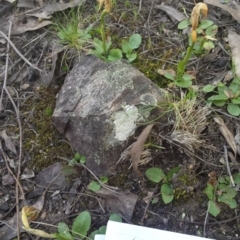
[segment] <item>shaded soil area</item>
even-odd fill
[[[200,144],[193,146],[193,151],[189,150],[189,144],[182,141],[174,141],[172,134],[176,121],[176,116],[169,115],[169,123],[165,126],[155,125],[149,137],[149,147],[145,149],[145,161],[139,168],[143,178],[137,177],[132,170],[129,158],[118,164],[115,174],[110,176],[107,184],[137,195],[138,199],[131,220],[122,213],[123,221],[148,227],[216,239],[240,239],[239,211],[240,197],[237,185],[237,193],[234,198],[238,207],[232,209],[226,204],[219,202],[220,213],[216,218],[208,214],[208,199],[204,191],[212,176],[216,178],[230,176],[224,161],[224,148],[230,144],[223,135],[219,125],[214,121],[213,116],[221,116],[229,131],[234,137],[238,132],[239,118],[230,116],[224,108],[213,108],[207,116],[207,124],[201,132]],[[10,63],[7,88],[15,103],[16,110],[5,91],[3,92],[0,116],[1,143],[0,148],[0,226],[4,226],[16,213],[16,192],[15,181],[11,173],[18,174],[19,154],[21,154],[21,167],[20,182],[29,205],[33,204],[48,186],[36,181],[34,177],[42,170],[56,162],[60,162],[65,166],[74,156],[74,151],[64,137],[51,125],[51,116],[54,109],[56,96],[64,81],[66,74],[71,70],[74,60],[82,52],[75,49],[64,47],[59,51],[54,44],[59,42],[56,27],[50,26],[11,37],[13,43],[29,61],[43,71],[42,73],[26,65],[11,48],[9,55]],[[121,40],[138,32],[142,37],[142,44],[137,51],[138,57],[132,64],[160,87],[168,89],[173,94],[174,103],[183,100],[180,90],[169,86],[170,81],[157,73],[157,69],[177,69],[177,64],[182,58],[188,45],[188,31],[177,30],[178,21],[157,7],[163,1],[139,1],[117,0],[113,10],[106,18],[106,32],[112,39],[113,45],[120,46]],[[85,168],[77,166],[74,173],[70,172],[62,189],[61,185],[47,190],[43,209],[35,225],[47,232],[55,232],[57,223],[62,221],[71,225],[75,217],[81,212],[87,210],[91,213],[92,219],[91,232],[106,224],[112,211],[104,200],[88,189],[88,183],[95,178]],[[219,28],[216,36],[215,51],[191,58],[187,66],[187,71],[197,73],[193,84],[200,87],[218,80],[220,76],[231,69],[231,51],[226,39],[228,28],[238,29],[238,25],[228,13],[210,5],[208,19],[213,21]],[[161,184],[152,182],[144,176],[145,171],[152,167],[157,167],[167,173],[176,166],[181,170],[170,180],[174,190],[174,200],[168,204],[164,203],[160,192]],[[88,1],[81,9],[82,26],[87,28],[91,23],[96,30],[92,32],[92,37],[99,37],[100,20],[95,1]],[[165,4],[190,16],[194,3],[189,1],[177,1],[165,0]],[[6,58],[6,42],[2,41],[0,45],[1,89],[3,88],[4,71]],[[53,21],[58,23],[69,18],[75,9],[53,14]],[[240,173],[239,155],[236,159],[229,157],[231,174]],[[5,13],[5,17],[22,12],[15,5]],[[192,107],[196,110],[203,108],[206,96],[200,94],[201,101]],[[44,239],[25,233],[21,233],[21,239]],[[22,132],[22,152],[20,142],[18,118],[21,122]],[[4,1],[0,1],[0,11],[9,5]],[[53,48],[60,53],[54,60]],[[227,147],[229,154],[234,155],[231,147]],[[4,137],[4,130],[11,139]],[[180,121],[180,130],[185,129]],[[24,202],[19,197],[19,203]]]

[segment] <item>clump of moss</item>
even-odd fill
[[[58,157],[71,157],[73,153],[71,148],[62,135],[58,133],[58,132],[52,124],[51,121],[51,116],[54,109],[55,103],[55,97],[59,89],[41,87],[36,90],[34,98],[27,99],[21,110],[29,113],[24,122],[23,131],[24,142],[23,143],[24,150],[28,151],[32,159],[30,167],[35,168],[38,170],[41,170],[54,163],[59,161]]]

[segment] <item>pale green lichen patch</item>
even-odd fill
[[[129,136],[133,133],[137,126],[136,125],[137,122],[143,120],[142,116],[140,115],[137,107],[135,106],[129,105],[125,105],[124,107],[123,105],[123,110],[113,113],[112,117],[114,125],[115,134],[115,138],[116,138],[120,141],[124,141],[128,139]]]

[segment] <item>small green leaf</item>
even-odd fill
[[[237,174],[233,174],[233,179],[236,184],[240,184],[240,173],[235,173]]]
[[[95,192],[99,190],[100,190],[101,186],[97,181],[91,181],[87,188],[90,190],[94,191]]]
[[[229,89],[231,89],[234,94],[238,92],[240,89],[240,85],[236,83],[232,82],[229,87]]]
[[[133,49],[131,47],[129,43],[130,42],[128,42],[125,40],[123,40],[121,45],[123,52],[127,54],[127,53],[131,53]]]
[[[236,202],[231,196],[226,193],[223,193],[219,198],[218,196],[218,201],[223,203],[227,205],[232,209],[236,208],[237,207],[237,203]]]
[[[109,220],[117,222],[122,222],[122,218],[119,214],[115,213],[112,213],[109,218]]]
[[[212,24],[213,26],[213,21],[205,19],[203,19],[200,24],[198,28],[202,29],[206,29],[210,27]]]
[[[219,107],[223,107],[225,105],[226,101],[212,101],[214,105],[218,106]]]
[[[137,58],[137,54],[135,53],[127,53],[126,56],[128,60],[128,62],[132,62],[133,61]]]
[[[216,33],[217,35],[218,30],[218,26],[217,25],[213,25],[209,27],[206,29],[206,35],[208,36],[215,37]]]
[[[208,186],[204,189],[203,194],[204,192],[207,196],[209,200],[213,200],[214,196],[214,192],[215,190],[213,185],[209,184],[206,185]]]
[[[85,164],[86,162],[86,157],[85,156],[81,156],[80,161],[80,163]]]
[[[209,101],[226,101],[228,98],[225,96],[227,95],[221,94],[217,95],[214,95],[208,98]]]
[[[165,178],[166,178],[165,174],[163,173],[162,169],[157,168],[153,167],[154,168],[150,168],[146,170],[145,174],[149,180],[151,180],[153,182],[158,183]]]
[[[107,226],[101,226],[98,231],[99,231],[99,234],[105,235],[106,233]]]
[[[224,177],[220,176],[218,179],[218,182],[222,184],[226,183],[226,179]]]
[[[106,183],[108,182],[108,177],[104,176],[101,176],[100,179],[101,182],[105,184]]]
[[[161,190],[162,198],[164,203],[167,204],[171,202],[172,202],[172,201],[174,197],[174,193],[172,188],[169,184],[165,183],[161,186]]]
[[[140,34],[133,34],[129,39],[129,43],[131,48],[134,49],[140,48],[139,47],[142,41],[142,38]]]
[[[81,155],[77,152],[74,156],[74,157],[76,160],[80,160],[81,159]]]
[[[190,81],[195,78],[191,75],[186,73],[184,73],[182,77],[183,80],[186,81]]]
[[[175,167],[171,169],[167,174],[167,180],[171,180],[174,174],[179,172],[180,168],[181,167]]]
[[[100,230],[96,230],[92,232],[88,237],[89,238],[92,240],[96,239],[95,238],[95,235],[100,234],[99,231]]]
[[[239,84],[240,86],[240,77],[237,77],[233,79],[232,82],[233,83]]]
[[[217,90],[219,94],[224,94],[225,91],[228,91],[228,87],[227,86],[223,84],[224,85],[220,84],[219,83]]]
[[[225,183],[220,183],[218,186],[218,190],[224,190],[225,191],[228,187],[229,189],[229,184]]]
[[[80,213],[75,219],[72,226],[72,232],[73,236],[78,237],[80,236],[82,240],[85,236],[86,238],[87,233],[90,228],[91,224],[91,216],[89,212],[87,211],[83,211],[85,212]]]
[[[56,239],[61,240],[73,240],[74,238],[73,237],[71,238],[66,237],[63,235],[56,233],[54,234]]]
[[[183,20],[180,22],[179,22],[177,27],[179,27],[177,28],[181,30],[187,28],[190,24],[190,23],[189,19],[185,19]]]
[[[231,101],[232,103],[237,105],[240,104],[240,97],[239,97],[235,99],[231,99]]]
[[[239,116],[240,114],[240,107],[237,105],[230,103],[229,103],[227,107],[227,111],[232,115],[235,116]]]
[[[219,215],[220,211],[220,209],[216,203],[210,200],[208,203],[208,205],[209,213],[215,217]]]
[[[108,56],[108,59],[110,62],[118,60],[122,58],[123,57],[122,52],[120,49],[111,49]]]
[[[63,237],[66,239],[71,240],[73,240],[73,238],[69,231],[69,228],[67,224],[63,222],[59,222],[58,225],[58,233]]]
[[[179,87],[184,88],[188,88],[192,85],[192,81],[188,80],[190,81],[186,81],[182,80],[184,81],[175,81],[175,84]]]
[[[167,79],[172,80],[174,81],[175,79],[175,75],[176,75],[174,70],[170,69],[171,70],[158,69],[157,72],[158,73],[161,75],[162,75],[167,78]]]
[[[226,189],[226,194],[227,194],[229,198],[234,198],[235,197],[237,193],[235,188],[229,187]]]
[[[211,41],[206,41],[203,46],[205,50],[206,49],[208,51],[209,51],[215,47],[214,43]]]
[[[103,49],[103,42],[97,38],[94,38],[93,43],[94,48],[95,46],[96,53],[101,54],[99,55],[103,54],[104,50]]]
[[[208,93],[213,91],[213,90],[217,87],[209,84],[205,86],[204,86],[202,90],[204,90],[202,91]]]

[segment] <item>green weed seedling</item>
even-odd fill
[[[96,192],[101,189],[101,184],[98,182],[93,180],[93,181],[90,182],[87,188],[92,191],[95,192]],[[108,177],[104,176],[101,176],[99,180],[102,182],[100,183],[106,184],[108,181]]]
[[[123,40],[121,45],[122,49],[117,48],[113,49],[110,49],[112,42],[110,37],[107,38],[105,44],[100,39],[96,38],[94,38],[93,45],[95,49],[91,51],[92,54],[108,62],[112,62],[123,58],[123,53],[124,53],[128,61],[130,62],[134,61],[137,57],[137,53],[133,51],[139,47],[142,41],[142,38],[140,34],[133,34],[129,39],[128,41],[124,40]],[[105,51],[104,49],[105,46]]]
[[[74,175],[78,174],[78,172],[76,168],[76,164],[81,163],[81,164],[85,164],[86,160],[86,157],[78,153],[75,153],[74,158],[69,161],[68,165],[63,166],[61,171],[62,171],[63,174],[67,177],[71,177],[76,176]]]
[[[33,229],[30,227],[28,217],[30,217],[32,213],[33,215],[35,210],[33,207],[29,208],[28,206],[28,210],[23,209],[22,214],[22,220],[24,227],[23,225],[24,230],[30,233],[31,234],[44,238],[52,239],[65,240],[85,239],[89,239],[94,240],[95,235],[98,234],[105,234],[106,232],[106,226],[102,226],[97,230],[93,232],[87,237],[89,230],[91,226],[91,216],[89,212],[87,211],[81,212],[74,220],[72,225],[71,230],[67,224],[63,222],[59,222],[57,227],[58,231],[57,233],[48,233],[44,231],[37,229]],[[115,213],[112,213],[109,218],[109,220],[113,221],[122,222],[122,219],[120,215]]]
[[[124,40],[123,40],[121,45],[122,49],[122,50],[126,56],[126,57],[130,63],[131,62],[134,61],[137,57],[137,53],[133,51],[136,49],[138,49],[142,41],[142,38],[140,34],[133,34],[129,39],[128,41]]]
[[[82,19],[81,18],[80,8],[71,10],[69,14],[67,16],[63,11],[63,16],[61,20],[55,19],[55,22],[54,27],[60,40],[60,43],[67,46],[69,48],[74,48],[78,50],[82,50],[86,44],[90,42],[91,40],[91,36],[89,32],[90,32],[92,28],[91,24],[88,28],[84,29],[81,28]]]
[[[97,38],[94,38],[93,43],[93,45],[95,49],[91,51],[91,55],[92,54],[103,60],[107,62],[112,62],[117,60],[122,59],[123,55],[121,50],[117,48],[116,49],[112,49],[110,50],[111,45],[112,45],[111,39],[109,36],[104,42]]]
[[[184,20],[178,24],[178,28],[181,29],[187,28],[191,24],[191,33],[189,37],[189,45],[187,49],[186,53],[184,57],[178,64],[176,73],[174,70],[165,70],[159,69],[157,72],[161,75],[170,80],[173,81],[176,86],[183,88],[188,88],[192,85],[192,81],[195,77],[191,75],[186,73],[185,74],[186,66],[189,60],[193,53],[198,54],[202,53],[204,49],[209,52],[214,46],[213,41],[218,29],[216,25],[214,25],[212,21],[206,20],[200,20],[201,14],[206,18],[208,11],[208,6],[204,3],[197,3],[193,9],[190,20]],[[199,36],[197,35],[202,34]]]
[[[86,157],[82,155],[81,155],[77,152],[74,156],[74,158],[69,161],[69,165],[72,166],[73,166],[77,163],[80,163],[85,164],[86,160]]]
[[[196,30],[197,34],[201,34],[201,36],[198,36],[193,48],[193,53],[196,54],[200,54],[204,53],[206,54],[212,49],[215,47],[213,39],[214,39],[218,31],[218,26],[213,23],[213,21],[205,19],[203,19],[200,23]],[[178,29],[182,30],[188,28],[190,25],[190,23],[189,19],[185,19],[178,24]],[[191,46],[192,42],[192,40],[190,36],[189,38],[189,46]]]
[[[102,235],[106,234],[106,226],[101,226],[99,229],[94,231],[90,234],[88,238],[94,240],[95,236],[95,235],[100,234],[104,234]],[[122,219],[120,215],[116,213],[112,213],[109,218],[109,220],[117,222],[122,222]]]
[[[208,209],[209,213],[215,217],[219,215],[221,211],[221,210],[217,202],[222,203],[223,203],[229,206],[229,208],[233,209],[237,208],[237,203],[235,199],[234,199],[237,193],[237,191],[235,187],[231,187],[230,183],[230,179],[229,176],[225,176],[227,177],[219,177],[214,187],[212,184],[208,183],[206,189],[205,187],[204,192],[207,196],[209,200],[208,203]],[[240,173],[237,173],[232,176],[235,183],[236,184],[240,184]]]
[[[148,179],[155,183],[160,183],[161,181],[161,190],[160,190],[162,197],[163,202],[166,204],[167,204],[173,201],[174,197],[174,190],[171,183],[171,180],[173,176],[173,174],[178,173],[180,169],[179,167],[176,167],[170,170],[166,176],[163,171],[159,168],[154,167],[146,170],[145,175],[146,175]]]
[[[229,86],[228,86],[224,83],[221,82],[216,85],[218,86],[211,85],[207,85],[203,88],[203,92],[209,93],[213,93],[215,95],[210,96],[207,100],[207,102],[212,103],[217,106],[220,107],[227,105],[227,110],[231,115],[235,116],[239,116],[240,114],[240,78],[236,76],[236,79],[235,77]]]

